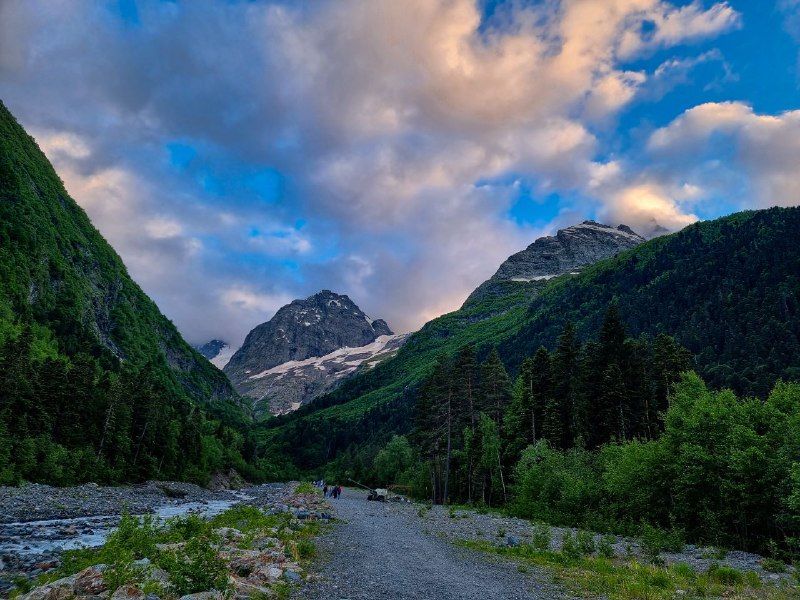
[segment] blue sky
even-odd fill
[[[0,5],[0,97],[38,140],[73,195],[122,256],[133,275],[192,343],[218,336],[234,344],[287,301],[327,288],[348,294],[369,313],[405,332],[455,307],[510,254],[558,228],[588,218],[628,224],[645,235],[747,208],[796,204],[800,186],[795,182],[800,156],[800,0],[770,2],[694,0],[317,0],[313,2],[111,0],[107,2],[8,0]]]

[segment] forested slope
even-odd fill
[[[697,223],[677,233],[658,238],[587,268],[578,276],[562,276],[543,283],[528,308],[526,294],[495,297],[431,321],[413,335],[397,356],[369,373],[356,378],[295,414],[269,422],[260,436],[266,447],[289,457],[291,464],[307,470],[329,463],[357,466],[369,462],[376,449],[394,433],[411,429],[411,412],[421,381],[432,372],[438,355],[452,356],[466,344],[475,344],[479,361],[496,345],[511,374],[542,345],[552,350],[567,321],[574,322],[579,340],[598,330],[609,305],[615,300],[623,323],[631,336],[668,334],[692,353],[692,364],[712,387],[730,386],[738,392],[766,397],[777,379],[800,380],[800,246],[794,242],[800,237],[800,208],[777,208],[741,213],[708,222]]]
[[[91,223],[84,211],[70,198],[45,155],[0,102],[0,460],[0,481],[15,481],[21,478],[62,483],[85,479],[124,480],[160,477],[203,479],[212,470],[236,462],[241,467],[244,438],[241,429],[247,420],[228,379],[193,350],[128,274],[120,258]]]

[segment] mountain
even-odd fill
[[[305,299],[298,299],[283,307],[267,322],[256,327],[249,333],[240,349],[234,353],[224,370],[240,393],[256,400],[254,406],[257,413],[271,412],[275,414],[290,412],[332,388],[343,378],[351,374],[364,362],[371,363],[393,353],[405,338],[394,334],[382,319],[372,320],[347,296],[324,290]]]
[[[679,232],[643,242],[630,249],[583,268],[578,275],[567,274],[536,282],[534,294],[511,285],[505,295],[482,294],[459,310],[433,320],[409,338],[396,357],[342,383],[339,388],[292,414],[263,425],[260,437],[266,449],[288,456],[298,468],[308,469],[330,464],[352,468],[355,455],[363,462],[395,433],[408,431],[419,384],[433,369],[438,355],[454,356],[465,345],[473,344],[480,361],[496,346],[505,365],[515,374],[524,358],[532,356],[541,344],[552,350],[567,321],[574,323],[580,340],[598,331],[608,307],[615,302],[627,331],[631,336],[669,334],[692,353],[694,367],[710,385],[764,397],[777,379],[800,380],[800,244],[800,208],[776,208],[736,214],[713,221],[696,223]],[[292,445],[292,440],[303,439],[303,445]]]
[[[467,299],[465,306],[479,301],[489,296],[504,296],[517,289],[534,293],[538,287],[535,282],[545,281],[566,273],[576,274],[584,267],[642,243],[646,240],[625,225],[613,227],[588,220],[581,223],[558,231],[556,235],[539,238],[525,249],[511,256],[501,264],[496,273],[488,280],[479,286]]]
[[[461,309],[432,320],[407,339],[394,358],[344,381],[333,391],[298,409],[295,415],[275,419],[264,437],[276,452],[287,451],[301,466],[315,466],[332,459],[339,451],[353,443],[362,443],[375,431],[373,426],[378,423],[387,430],[407,428],[410,417],[410,397],[440,355],[452,355],[465,345],[474,345],[485,348],[498,344],[515,334],[523,324],[530,300],[557,275],[569,277],[595,260],[611,257],[645,240],[625,226],[612,227],[592,222],[586,222],[562,230],[552,237],[542,238],[504,262],[493,277],[475,291]],[[323,456],[318,453],[321,448],[313,443],[294,448],[289,440],[294,436],[311,436],[305,427],[316,427],[322,422],[327,440]]]
[[[0,482],[24,479],[65,483],[86,479],[133,480],[158,477],[203,480],[213,469],[241,459],[235,444],[211,459],[211,448],[230,427],[243,431],[245,421],[239,398],[225,375],[202,358],[182,337],[129,275],[120,258],[91,223],[85,212],[71,199],[49,161],[1,102],[0,105],[0,465]]]
[[[218,339],[215,339],[195,347],[196,350],[204,357],[210,361],[213,365],[219,369],[223,369],[235,352],[235,350],[228,343]]]

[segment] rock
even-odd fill
[[[228,527],[223,527],[215,530],[215,532],[223,538],[227,540],[238,541],[244,537],[243,533],[239,530],[234,528]]]
[[[268,587],[262,586],[235,576],[229,576],[229,581],[234,591],[235,596],[241,598],[249,598],[252,596],[258,596],[262,597],[271,595],[271,589]]]
[[[270,549],[278,547],[280,543],[278,539],[273,537],[261,537],[253,539],[253,547],[262,550]]]
[[[137,587],[133,585],[126,585],[117,589],[111,596],[111,600],[145,600],[145,594]]]
[[[215,591],[208,591],[200,592],[182,596],[179,600],[225,600],[224,594],[218,591],[214,590]]]
[[[77,576],[72,575],[39,587],[32,590],[26,594],[20,597],[20,600],[66,600],[74,597],[74,587]]]
[[[151,561],[147,558],[141,558],[143,559],[136,560],[131,563],[134,567],[146,567],[150,565]]]
[[[534,287],[536,282],[542,282],[559,275],[578,272],[583,268],[600,260],[612,257],[622,251],[636,246],[646,240],[624,225],[613,227],[590,221],[584,222],[558,231],[556,235],[539,238],[525,249],[509,257],[491,278],[479,286],[465,301],[464,306],[476,303],[486,298],[508,292],[508,285],[515,285],[523,289]]]
[[[170,582],[169,573],[161,568],[155,567],[151,567],[146,576],[147,580],[161,584],[163,586],[167,586]]]
[[[283,574],[283,569],[273,565],[264,568],[260,571],[267,579],[276,580],[281,578]]]
[[[296,571],[288,570],[284,572],[283,576],[287,581],[295,583],[301,581],[301,576]]]
[[[87,568],[81,571],[77,574],[73,588],[76,594],[80,596],[88,596],[97,595],[107,590],[102,573],[106,565],[96,565]]]
[[[506,546],[509,547],[515,547],[519,545],[519,540],[516,536],[508,535],[506,539]]]
[[[289,412],[331,389],[345,377],[355,372],[360,362],[373,359],[375,354],[382,351],[393,334],[384,320],[371,320],[348,296],[324,290],[305,299],[298,299],[283,307],[267,322],[257,326],[249,333],[242,346],[231,358],[224,370],[239,393],[255,399],[254,409],[261,414],[268,412],[275,414]],[[281,365],[280,372],[268,372]]]

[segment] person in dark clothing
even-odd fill
[[[327,484],[326,484],[323,489],[323,497],[326,498],[328,497],[328,491],[329,489]]]

